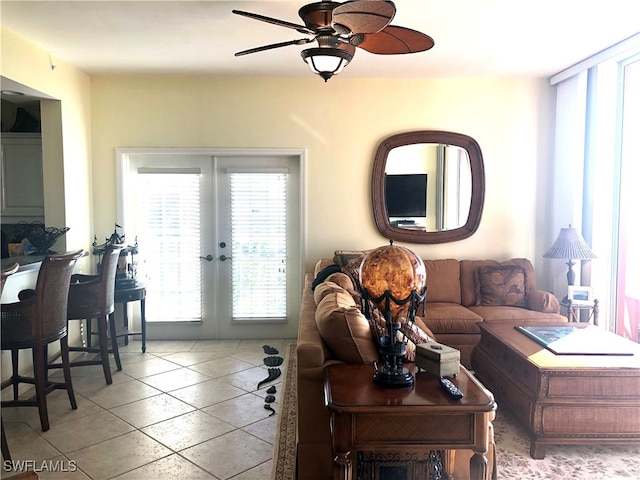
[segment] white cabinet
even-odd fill
[[[15,133],[1,133],[1,167],[2,171],[1,192],[1,214],[3,218],[2,223],[13,223],[19,221],[27,221],[42,220],[44,216],[44,205],[41,138],[39,134]]]

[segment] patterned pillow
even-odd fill
[[[360,268],[366,254],[361,254],[352,260],[342,268],[342,272],[348,275],[351,279],[356,290],[363,292],[360,283]]]
[[[477,305],[492,306],[510,306],[527,308],[526,277],[526,271],[524,267],[515,265],[490,265],[477,268],[476,273]]]
[[[351,262],[355,259],[364,255],[368,253],[373,250],[363,250],[359,251],[347,250],[336,250],[334,253],[333,262],[343,267],[347,266]]]

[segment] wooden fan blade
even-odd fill
[[[242,51],[235,53],[236,57],[268,50],[282,47],[292,45],[303,45],[309,43],[313,41],[313,39],[308,39],[304,38],[306,39],[301,39],[278,43],[266,45]]]
[[[306,34],[315,34],[316,32],[304,26],[281,20],[257,14],[243,11],[239,10],[232,10],[232,13],[250,18],[280,26],[296,30],[301,33]]]
[[[364,35],[364,40],[357,46],[371,53],[378,54],[401,54],[421,52],[429,49],[434,46],[434,41],[430,36],[408,28],[395,26],[388,26],[378,33],[368,34]]]
[[[393,2],[386,0],[354,0],[333,8],[332,21],[336,30],[342,33],[344,27],[354,34],[363,33],[377,33],[384,29],[391,21],[395,15],[396,8]]]

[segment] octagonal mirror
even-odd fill
[[[397,134],[384,139],[379,146],[374,161],[372,176],[372,200],[374,217],[378,231],[388,239],[411,243],[434,244],[461,240],[470,236],[477,230],[481,217],[484,200],[485,173],[481,150],[477,142],[469,136],[452,132],[425,130]]]

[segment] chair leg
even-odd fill
[[[18,380],[19,374],[18,362],[19,356],[19,349],[11,349],[12,365],[12,375],[13,397],[14,401],[18,399],[18,390],[19,384]]]
[[[86,329],[87,341],[87,345],[88,347],[92,347],[92,320],[91,318],[87,318],[86,320],[85,318]]]
[[[5,461],[11,461],[11,458],[6,437],[3,423],[1,419],[0,418],[1,436],[1,450],[2,456]]]
[[[107,316],[100,316],[97,318],[98,334],[99,346],[101,359],[105,378],[107,384],[112,384],[112,378],[109,361],[108,345],[107,324]]]
[[[34,371],[36,395],[42,431],[48,431],[50,427],[48,417],[46,395],[46,383],[45,376],[47,371],[46,362],[46,346],[38,345],[33,348],[33,367]]]
[[[61,352],[63,368],[64,375],[66,388],[72,409],[77,409],[77,405],[73,389],[72,383],[69,354],[68,337],[69,336],[65,336],[60,339]]]
[[[122,370],[121,360],[120,359],[117,339],[117,335],[115,321],[115,315],[113,312],[109,317],[109,325],[113,352],[118,372]]]

